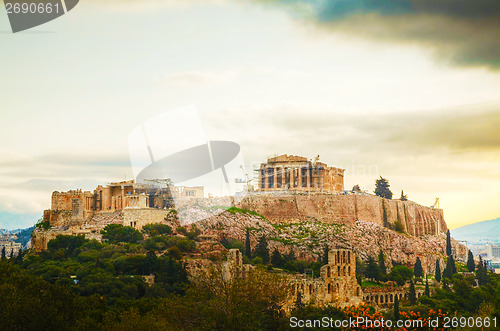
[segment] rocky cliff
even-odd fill
[[[412,268],[418,256],[420,258],[424,272],[429,273],[434,273],[436,260],[440,261],[442,271],[444,267],[446,242],[444,234],[423,234],[419,236],[413,236],[406,233],[400,233],[383,226],[380,221],[373,222],[357,221],[350,225],[332,222],[326,222],[312,219],[295,222],[278,223],[257,215],[251,211],[239,209],[233,209],[195,224],[206,235],[212,236],[220,241],[231,239],[236,239],[244,243],[246,234],[246,229],[250,229],[250,239],[252,248],[256,245],[258,239],[263,235],[268,239],[270,253],[275,249],[286,255],[292,249],[298,258],[311,261],[317,260],[322,253],[326,244],[331,248],[351,248],[361,260],[366,260],[369,256],[376,257],[381,249],[386,257],[386,264],[389,269],[394,263],[406,265]],[[456,251],[461,245],[452,239],[452,245]]]
[[[429,235],[437,235],[447,231],[447,227],[442,210],[423,206],[411,201],[390,200],[371,195],[352,194],[348,195],[290,195],[284,196],[262,195],[247,196],[238,204],[240,208],[254,211],[262,215],[267,219],[275,224],[300,222],[306,220],[315,220],[330,224],[341,224],[353,226],[358,221],[371,222],[387,227],[394,227],[397,221],[401,222],[406,233],[414,236]]]

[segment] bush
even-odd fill
[[[143,225],[142,232],[150,236],[153,236],[168,235],[172,234],[172,228],[169,226],[164,224],[158,223],[154,223],[156,224],[148,224],[144,226]]]
[[[119,224],[109,224],[100,232],[103,234],[103,238],[107,239],[111,243],[118,243],[122,242],[129,243],[136,243],[144,238],[139,231],[132,227],[126,226]]]

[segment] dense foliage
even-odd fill
[[[377,179],[375,183],[375,189],[374,193],[378,196],[388,199],[392,199],[393,194],[390,189],[390,185],[387,179],[384,178],[380,176],[380,179]]]
[[[81,236],[59,236],[49,242],[47,250],[0,261],[0,310],[2,314],[2,328],[9,330],[247,330],[276,330],[289,329],[289,320],[282,310],[290,286],[275,268],[318,276],[320,267],[327,261],[325,248],[316,263],[297,260],[292,246],[282,254],[277,248],[269,252],[267,241],[262,236],[252,254],[257,269],[249,277],[228,279],[223,276],[221,265],[216,262],[206,273],[201,273],[189,281],[185,266],[188,254],[196,261],[198,228],[172,230],[169,226],[147,226],[140,232],[132,228],[112,225],[103,230],[108,242],[90,241]],[[424,282],[414,277],[413,269],[396,264],[386,276],[380,269],[386,266],[382,251],[378,259],[370,256],[366,262],[356,261],[359,283],[362,277],[372,278],[378,282],[393,281],[402,286],[407,286],[409,297],[397,302],[397,306],[384,313],[378,312],[369,306],[341,309],[305,305],[298,295],[292,315],[301,319],[313,319],[325,316],[335,319],[362,316],[377,318],[393,318],[397,315],[404,319],[419,318],[425,319],[440,314],[466,316],[500,316],[500,277],[487,271],[483,262],[479,263],[475,275],[466,277],[453,272],[448,283],[441,284],[425,280],[425,294],[417,300],[415,296],[416,287],[422,288]],[[236,247],[243,250],[246,245],[237,239],[224,239],[223,244],[230,248]],[[155,284],[146,284],[144,276],[155,275]],[[262,257],[269,253],[269,262],[265,264]],[[377,287],[386,285],[373,282]],[[448,258],[449,271],[452,259]]]

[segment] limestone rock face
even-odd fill
[[[383,225],[387,222],[386,226],[395,224],[399,220],[404,227],[406,233],[414,236],[427,235],[437,235],[447,231],[447,227],[442,210],[419,205],[415,202],[383,199],[377,196],[352,194],[346,195],[334,195],[318,194],[316,195],[299,195],[277,196],[268,195],[248,196],[239,203],[240,208],[254,211],[260,214],[273,223],[293,223],[310,219],[321,221],[325,223],[339,223],[352,226],[359,220]],[[384,207],[388,216],[384,222]]]
[[[218,236],[219,240],[223,238],[231,238],[245,242],[246,228],[250,229],[250,235],[251,247],[255,246],[260,236],[265,235],[268,239],[270,253],[275,249],[286,255],[292,249],[298,258],[311,261],[316,260],[323,252],[324,246],[327,245],[331,248],[345,248],[352,249],[360,260],[365,260],[370,256],[377,257],[381,248],[384,253],[387,267],[391,268],[394,262],[412,267],[419,256],[425,273],[433,273],[437,258],[443,269],[446,243],[444,234],[414,236],[404,233],[399,233],[383,226],[379,223],[358,221],[351,225],[347,225],[310,220],[277,224],[266,219],[249,213],[232,213],[226,212],[219,215],[197,223],[196,226],[206,235]]]

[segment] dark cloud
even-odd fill
[[[381,40],[413,43],[417,43],[432,49],[440,59],[461,65],[484,66],[494,69],[500,69],[500,1],[496,0],[362,0],[299,0],[291,1],[278,0],[264,2],[282,5],[288,8],[301,9],[293,11],[295,14],[300,13],[311,21],[322,27],[328,28],[338,32],[348,33]]]
[[[365,114],[335,113],[315,110],[314,107],[292,106],[284,106],[273,109],[254,110],[255,115],[251,118],[234,116],[223,123],[220,129],[226,131],[243,123],[258,130],[259,139],[242,135],[240,142],[246,147],[245,154],[254,149],[257,153],[252,153],[251,158],[262,159],[262,151],[269,150],[280,151],[284,146],[291,146],[294,150],[309,151],[313,145],[315,150],[333,151],[337,153],[366,155],[373,159],[377,159],[373,154],[404,155],[408,156],[438,153],[442,151],[449,153],[486,153],[500,151],[500,105],[481,105],[432,111],[419,111],[403,113]]]

